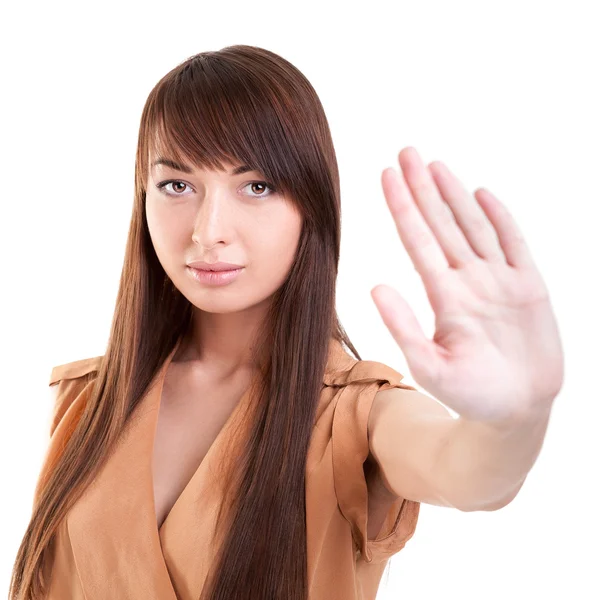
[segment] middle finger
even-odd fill
[[[453,212],[443,199],[431,174],[424,164],[414,147],[406,147],[399,153],[398,160],[403,171],[408,185],[417,205],[430,228],[437,239],[451,267],[458,267],[474,260],[476,256],[454,217]]]

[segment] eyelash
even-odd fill
[[[156,184],[156,188],[168,196],[175,197],[179,196],[183,196],[183,194],[176,194],[163,191],[163,188],[167,185],[173,183],[181,183],[189,187],[191,187],[188,184],[180,180],[170,179]],[[258,180],[260,181],[253,181],[248,183],[245,187],[249,186],[253,184],[263,184],[269,188],[270,192],[265,195],[256,195],[251,197],[258,199],[266,198],[271,195],[277,192],[276,188],[273,185],[266,181]]]

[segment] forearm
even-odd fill
[[[465,511],[484,510],[494,510],[506,505],[515,497],[540,453],[550,417],[551,405],[549,402],[547,408],[525,419],[502,424],[472,421],[459,417],[440,450],[436,464],[438,480],[443,482],[443,488],[452,491],[448,494],[454,499],[454,505]]]

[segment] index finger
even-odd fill
[[[399,235],[417,271],[424,280],[429,280],[447,270],[449,266],[447,259],[433,233],[426,222],[411,193],[403,174],[388,166],[382,173],[381,181],[386,201],[395,223]]]

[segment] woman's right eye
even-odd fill
[[[176,184],[180,185],[181,186],[190,187],[187,184],[181,181],[177,180],[168,180],[160,183],[156,185],[157,188],[162,191],[167,185]],[[182,194],[176,191],[175,193],[166,191],[167,195],[176,196],[176,195],[180,195],[181,196]]]

